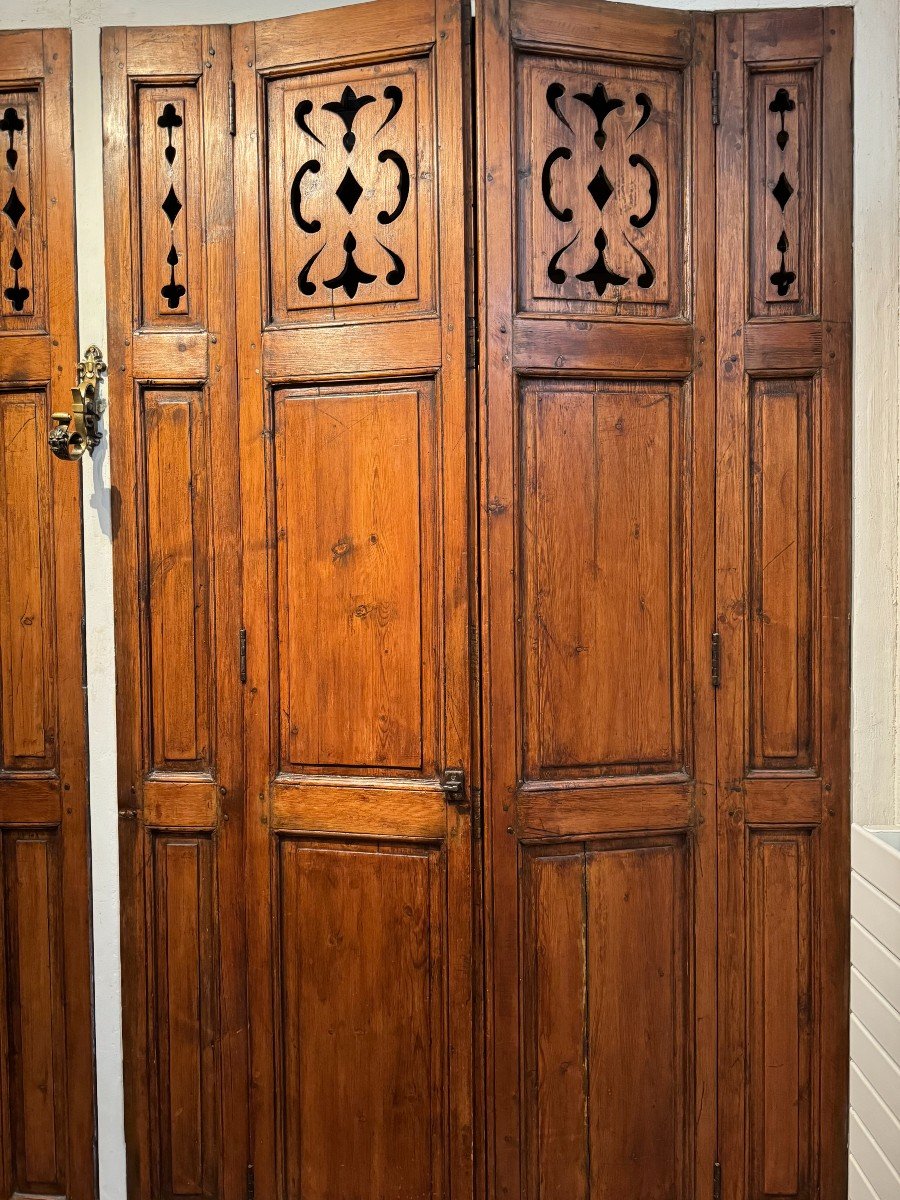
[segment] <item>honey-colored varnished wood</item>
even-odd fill
[[[246,686],[248,988],[251,1032],[253,1158],[257,1196],[472,1196],[474,1162],[474,1006],[478,780],[472,713],[469,490],[470,454],[467,360],[465,5],[431,0],[379,0],[369,4],[234,27],[232,33],[236,102],[237,301]],[[461,795],[445,795],[440,781],[447,768],[465,772]]]
[[[776,1197],[836,1199],[846,1194],[849,881],[849,514],[851,254],[851,10],[805,9],[717,17],[717,59],[721,90],[717,167],[717,629],[721,636],[721,687],[717,707],[719,794],[719,1143],[724,1200]]]
[[[709,1196],[715,1146],[715,952],[714,699],[708,659],[713,620],[714,313],[713,136],[711,117],[712,18],[614,5],[514,0],[482,8],[479,25],[481,342],[481,516],[487,974],[487,1163],[489,1196]]]
[[[227,1200],[245,1196],[249,1152],[244,930],[243,792],[239,650],[240,608],[240,531],[235,382],[233,194],[229,124],[230,44],[225,27],[184,27],[163,30],[107,29],[102,39],[112,478],[119,501],[114,542],[126,1111],[129,1187],[132,1200],[191,1195]]]
[[[0,32],[0,939],[0,1192],[5,1195],[52,1194],[82,1200],[94,1197],[94,1081],[90,946],[90,882],[84,672],[81,468],[53,458],[47,443],[52,411],[71,411],[71,391],[78,362],[71,98],[71,43],[68,29]]]

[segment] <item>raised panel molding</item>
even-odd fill
[[[688,550],[683,495],[684,461],[682,389],[673,384],[573,381],[528,381],[522,387],[520,429],[523,459],[521,511],[525,685],[524,738],[527,778],[663,773],[684,769],[686,761],[684,670],[685,617],[681,581]]]
[[[750,617],[751,769],[810,769],[815,766],[818,735],[817,708],[820,674],[817,651],[819,644],[819,550],[818,387],[815,379],[779,380],[757,379],[750,384]]]
[[[279,1006],[278,1091],[282,1133],[283,1194],[290,1196],[446,1196],[443,1125],[448,1118],[444,1028],[446,865],[441,849],[387,842],[331,844],[280,838],[276,846]],[[368,1164],[364,1183],[359,1176],[359,1163]]]
[[[144,594],[144,621],[148,630],[149,668],[146,675],[150,716],[147,770],[208,772],[212,769],[213,751],[210,722],[214,689],[211,675],[213,599],[210,592],[213,572],[207,401],[203,388],[170,390],[146,389],[141,393],[145,496],[142,520],[145,527],[147,587]]]
[[[435,763],[436,695],[439,649],[434,579],[439,567],[434,511],[437,498],[434,394],[430,383],[280,390],[275,401],[275,491],[279,591],[278,614],[282,734],[281,770],[391,771],[420,774]]]
[[[526,848],[523,866],[524,931],[523,936],[528,1196],[612,1200],[633,1195],[685,1197],[694,1194],[689,1172],[691,1087],[686,1051],[690,1041],[690,982],[691,978],[689,852],[686,838],[641,838]]]
[[[157,1191],[159,1197],[212,1196],[217,1194],[220,1131],[217,1117],[218,1063],[215,1034],[218,1023],[214,933],[214,905],[213,850],[208,837],[161,834],[152,839],[152,922],[147,939],[153,947],[154,1017],[155,1115]]]
[[[755,1198],[815,1196],[814,1166],[816,1159],[816,1080],[814,1068],[817,1036],[816,1003],[813,984],[815,930],[817,925],[814,881],[816,836],[814,831],[775,831],[758,829],[749,831],[749,905],[747,923],[749,954],[749,1111],[750,1195]]]
[[[0,647],[0,772],[54,772],[57,760],[57,721],[53,655],[54,603],[54,572],[50,523],[52,510],[49,459],[46,443],[48,399],[44,390],[0,393],[0,493],[5,499],[0,527]]]
[[[65,1128],[65,1060],[60,1032],[64,1027],[64,1003],[59,842],[57,834],[4,831],[0,837],[3,888],[0,903],[3,943],[0,949],[2,1013],[0,1017],[0,1094],[3,1128],[0,1143],[9,1147],[5,1194],[61,1194],[66,1191],[67,1163]]]

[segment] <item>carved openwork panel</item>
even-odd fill
[[[682,175],[685,158],[682,137],[682,78],[676,71],[612,63],[525,57],[518,65],[519,123],[519,212],[523,233],[519,240],[519,303],[521,311],[612,311],[629,314],[670,315],[680,311],[682,292]]]
[[[816,759],[816,722],[818,606],[816,602],[819,559],[817,525],[819,512],[815,424],[818,406],[816,383],[811,380],[755,380],[751,386],[750,467],[751,488],[749,577],[751,604],[750,677],[750,764],[752,769],[810,769]]]
[[[271,318],[275,323],[335,319],[337,309],[343,322],[359,316],[428,311],[434,309],[434,242],[435,238],[433,121],[429,63],[419,60],[272,81],[267,96]]]
[[[44,203],[40,92],[32,91],[0,92],[0,330],[43,329],[46,318]]]
[[[749,117],[750,129],[750,196],[751,316],[808,315],[817,312],[818,206],[816,165],[818,158],[816,141],[817,75],[813,68],[802,70],[754,73],[751,77]]]
[[[138,145],[139,163],[138,232],[140,240],[140,311],[137,322],[144,328],[202,324],[202,169],[200,153],[200,118],[198,89],[190,85],[153,86],[140,87],[137,92]]]
[[[523,493],[520,509],[523,572],[525,776],[530,779],[663,773],[684,769],[685,755],[683,676],[683,565],[686,557],[683,482],[683,408],[680,390],[673,384],[572,381],[528,383],[523,390],[521,419]]]

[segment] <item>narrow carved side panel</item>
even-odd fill
[[[629,314],[672,315],[680,310],[683,267],[681,173],[684,160],[681,129],[682,81],[679,72],[657,68],[528,56],[518,62],[519,92],[524,101],[519,147],[520,219],[525,233],[520,242],[519,301],[522,311],[607,310]]]
[[[691,1193],[689,1115],[690,995],[688,850],[681,838],[663,841],[616,842],[527,849],[523,874],[526,1061],[527,1196],[534,1198],[619,1200],[624,1196],[662,1196],[684,1198]]]
[[[219,1134],[217,1122],[218,1092],[215,1057],[216,1001],[215,958],[213,940],[213,855],[209,838],[167,834],[152,837],[153,926],[151,944],[154,948],[156,1105],[158,1190],[155,1194],[162,1198],[215,1196]]]
[[[428,1196],[438,1200],[445,1194],[444,1129],[447,1118],[444,1043],[444,915],[447,901],[444,857],[440,850],[388,843],[327,845],[284,840],[277,849],[278,950],[281,986],[278,1037],[285,1196]]]
[[[0,994],[6,1000],[0,1020],[0,1046],[6,1045],[0,1072],[4,1075],[0,1092],[7,1101],[2,1115],[6,1144],[9,1148],[7,1194],[59,1194],[65,1191],[66,1169],[65,1117],[65,1037],[62,978],[60,863],[57,834],[41,832],[34,834],[3,832],[2,843],[3,978]]]
[[[818,681],[816,646],[817,502],[814,426],[816,386],[810,379],[782,381],[756,380],[751,386],[751,550],[750,573],[751,611],[751,767],[758,769],[810,768],[815,762],[815,698]]]
[[[524,734],[527,775],[629,774],[678,769],[684,763],[682,581],[684,556],[682,397],[672,384],[572,382],[532,382],[523,389],[521,419],[523,465],[520,521],[524,576],[525,685]]]
[[[799,70],[753,73],[749,90],[750,176],[751,316],[808,315],[818,311],[818,224],[819,202],[817,187],[818,74],[812,67]]]
[[[35,89],[26,91],[0,91],[0,330],[37,330],[46,325],[46,240],[44,214],[44,173],[42,131],[42,91]]]
[[[380,64],[324,74],[274,80],[267,92],[267,131],[269,162],[269,221],[272,318],[277,324],[300,319],[333,320],[337,309],[343,322],[358,315],[386,314],[395,319],[404,311],[426,311],[434,308],[434,155],[430,60],[422,58],[388,65]]]
[[[53,642],[53,568],[50,532],[50,458],[47,446],[46,396],[41,392],[0,393],[0,498],[3,507],[0,522],[0,706],[3,710],[0,731],[0,769],[8,771],[51,770],[56,762]]]
[[[811,1168],[816,1156],[813,1135],[814,1078],[813,1074],[814,1000],[812,984],[814,912],[813,869],[814,833],[790,831],[751,831],[749,843],[749,1100],[750,1196],[755,1200],[772,1197],[796,1197],[800,1200],[816,1194]]]
[[[203,186],[198,87],[188,85],[138,86],[136,93],[139,171],[138,221],[141,292],[138,323],[145,328],[198,325],[203,323],[202,190]]]
[[[435,440],[433,394],[428,384],[343,390],[310,389],[279,394],[276,400],[275,470],[279,593],[278,610],[283,770],[306,767],[417,771],[434,758],[436,672],[435,591],[440,570],[435,537]]]
[[[209,509],[209,457],[205,392],[201,390],[146,390],[142,397],[145,457],[147,586],[145,618],[149,624],[151,744],[149,764],[153,769],[202,770],[211,765],[210,716],[212,705],[210,572],[211,568],[211,515]]]

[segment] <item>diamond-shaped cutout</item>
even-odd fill
[[[772,194],[783,211],[790,198],[794,193],[794,189],[782,171],[778,180],[772,190]]]
[[[12,223],[13,227],[17,227],[19,222],[25,211],[25,207],[18,195],[14,186],[2,210]]]
[[[163,211],[169,220],[173,225],[183,206],[174,191],[174,187],[171,185],[169,191],[161,206]]]
[[[588,190],[599,210],[602,210],[614,191],[614,187],[609,180],[604,169],[601,164],[588,186]]]
[[[364,191],[349,167],[336,191],[336,195],[348,213],[352,214],[356,205]]]

